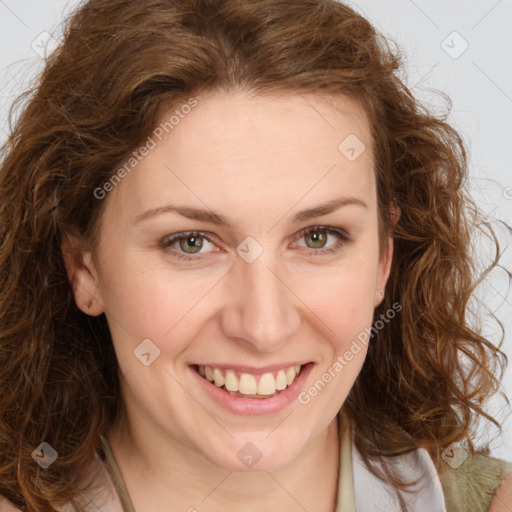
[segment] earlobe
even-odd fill
[[[64,262],[69,281],[71,286],[77,307],[85,313],[91,316],[97,316],[103,313],[104,309],[102,303],[98,277],[92,258],[91,253],[83,248],[83,243],[77,236],[68,234],[63,237],[61,246]]]
[[[397,203],[396,199],[393,199],[393,204],[391,216],[391,220],[393,225],[393,227],[399,222],[401,215],[401,210]]]

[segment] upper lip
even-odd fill
[[[284,363],[279,363],[262,367],[257,367],[245,365],[237,365],[230,363],[203,363],[195,364],[195,366],[207,366],[212,368],[225,369],[232,369],[241,373],[247,373],[255,375],[261,375],[265,373],[270,373],[274,372],[294,366],[302,366],[309,363],[307,362],[286,362]]]

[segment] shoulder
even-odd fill
[[[0,512],[21,512],[21,510],[15,507],[8,499],[1,495],[0,496]]]
[[[477,453],[469,454],[464,461],[455,467],[445,464],[439,471],[439,475],[445,496],[447,512],[460,512],[470,510],[481,512],[511,512],[510,504],[512,504],[511,493],[511,465],[505,461]]]
[[[123,508],[113,480],[108,470],[107,465],[97,453],[86,478],[87,491],[76,501],[86,512],[96,512],[100,510],[103,512],[123,512]],[[18,508],[9,500],[0,494],[0,512],[23,512]],[[60,512],[76,512],[76,509],[70,502],[62,506],[53,506]]]
[[[512,463],[506,465],[504,472],[504,477],[499,486],[496,490],[492,500],[488,512],[508,512],[512,511]]]

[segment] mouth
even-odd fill
[[[192,365],[193,369],[204,379],[234,397],[249,399],[268,399],[280,394],[291,386],[300,375],[306,365],[293,365],[280,368],[273,371],[259,372],[243,372],[233,368],[225,368],[203,365]]]

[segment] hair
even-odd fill
[[[45,67],[31,88],[15,100],[10,113],[9,136],[0,156],[0,493],[22,510],[44,512],[76,499],[83,490],[83,473],[100,450],[100,435],[123,413],[116,358],[105,316],[89,317],[76,306],[60,249],[66,233],[75,233],[94,248],[104,205],[94,194],[148,137],[165,111],[183,105],[189,98],[213,91],[334,95],[352,99],[365,109],[371,132],[377,193],[380,250],[389,235],[394,239],[394,255],[384,301],[374,310],[376,319],[398,302],[402,307],[400,315],[386,323],[369,345],[366,360],[343,406],[354,427],[354,442],[370,472],[401,490],[407,485],[397,474],[376,469],[374,462],[409,452],[423,446],[440,469],[442,449],[454,441],[469,440],[469,451],[479,415],[501,428],[500,423],[483,409],[488,399],[498,391],[507,359],[499,344],[492,344],[468,318],[474,290],[499,260],[499,244],[494,229],[481,216],[467,189],[467,151],[460,135],[446,121],[448,114],[435,116],[415,98],[399,77],[403,62],[402,54],[370,22],[347,6],[333,0],[91,0],[80,5],[65,21],[62,44],[47,58]],[[477,259],[472,250],[474,232],[486,233],[497,253],[477,279]],[[49,470],[42,470],[30,454],[44,440],[59,453]],[[393,222],[392,206],[401,208],[399,222]],[[21,110],[13,127],[13,110]]]

